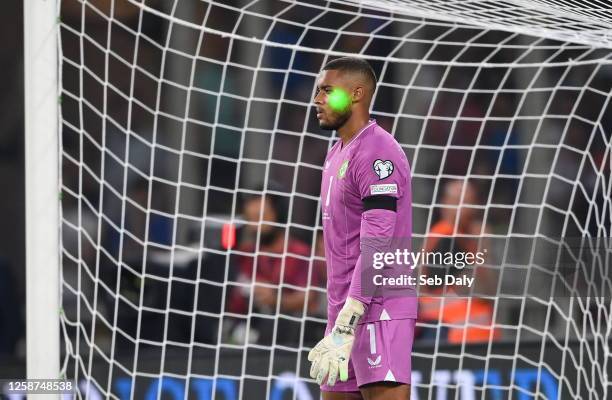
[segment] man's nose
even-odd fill
[[[322,98],[322,94],[320,91],[314,98],[314,103],[318,105],[323,104]]]

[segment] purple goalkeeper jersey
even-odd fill
[[[375,120],[371,120],[345,147],[339,139],[327,154],[322,175],[321,195],[323,227],[327,271],[328,321],[334,322],[348,295],[361,300],[360,293],[351,293],[351,283],[360,253],[360,234],[362,215],[364,208],[362,199],[374,195],[392,196],[397,198],[396,218],[393,237],[411,238],[412,229],[411,194],[409,164],[403,151],[393,136],[378,125]],[[397,297],[373,297],[360,323],[390,319],[417,318],[417,299],[415,295]],[[362,268],[369,268],[363,264]]]

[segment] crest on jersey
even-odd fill
[[[384,160],[376,159],[373,164],[373,168],[375,172],[379,178],[379,180],[385,179],[391,175],[394,169],[394,167],[393,163],[389,160]]]
[[[344,178],[345,175],[348,167],[349,160],[345,160],[340,167],[338,171],[338,178],[340,179]]]

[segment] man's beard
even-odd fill
[[[321,129],[328,130],[336,130],[343,126],[350,117],[352,114],[350,110],[343,114],[334,114],[338,117],[335,121],[324,124],[325,123],[320,123],[319,125]]]

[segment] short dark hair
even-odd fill
[[[342,57],[333,60],[327,63],[323,68],[323,70],[335,70],[348,71],[363,74],[371,84],[373,89],[377,83],[377,78],[373,69],[370,64],[366,61],[362,59],[355,57]]]

